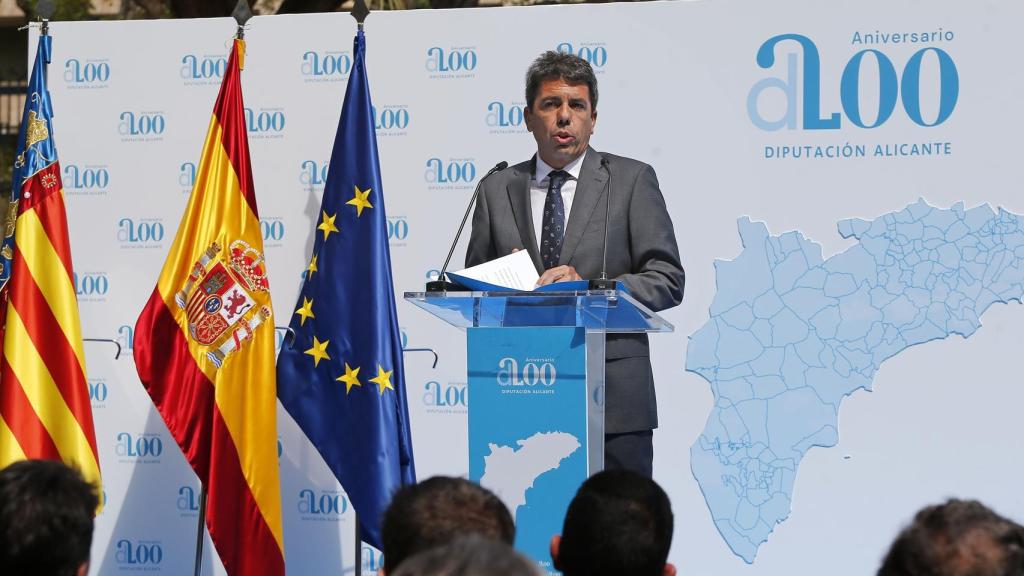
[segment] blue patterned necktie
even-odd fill
[[[548,175],[549,183],[543,211],[540,251],[545,271],[558,265],[564,236],[565,218],[565,213],[561,190],[562,186],[571,176],[563,170],[555,170]]]

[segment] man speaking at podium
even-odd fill
[[[528,251],[540,275],[538,286],[568,280],[595,279],[601,277],[607,221],[607,277],[621,282],[633,297],[655,312],[678,305],[683,295],[684,277],[673,228],[654,170],[646,163],[596,151],[588,146],[597,118],[598,84],[590,63],[574,55],[549,51],[537,58],[527,71],[525,121],[537,144],[536,156],[485,179],[475,209],[465,266],[474,266],[522,249]],[[647,334],[608,334],[606,346],[605,393],[605,468],[624,468],[651,476],[653,455],[652,432],[657,426],[657,409]],[[652,125],[639,128],[637,135],[658,128]],[[646,114],[637,121],[651,121]]]

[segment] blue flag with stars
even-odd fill
[[[293,337],[286,340],[277,361],[278,398],[324,459],[342,485],[357,514],[363,541],[381,549],[381,518],[394,492],[404,485],[416,483],[404,379],[403,358],[394,297],[386,221],[372,109],[365,64],[365,38],[361,29],[354,40],[354,56],[316,227],[313,249],[290,325]]]

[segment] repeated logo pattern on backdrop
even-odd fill
[[[870,393],[858,390],[825,417],[791,422],[838,424],[794,443],[800,466],[770,459],[744,427],[755,427],[771,386],[790,385],[792,362],[774,363],[774,350],[751,360],[752,350],[728,350],[742,365],[717,364],[687,348],[705,324],[739,323],[732,336],[772,349],[768,328],[789,315],[752,305],[750,328],[737,311],[719,310],[712,302],[742,304],[715,259],[751,258],[753,244],[799,246],[808,270],[840,265],[851,246],[870,248],[877,231],[853,226],[837,235],[837,221],[885,222],[924,199],[940,216],[986,204],[1022,215],[1019,135],[1024,129],[1014,98],[1024,93],[1024,71],[1016,61],[1016,23],[1024,19],[1024,7],[1009,0],[990,1],[985,12],[959,0],[928,3],[838,0],[835,19],[821,21],[809,0],[763,3],[712,1],[374,13],[367,22],[370,79],[396,292],[415,291],[436,275],[475,184],[495,162],[527,160],[536,147],[525,125],[523,76],[532,58],[546,50],[570,51],[592,63],[601,85],[594,148],[643,160],[654,165],[674,223],[689,281],[684,304],[665,314],[677,333],[651,337],[661,425],[656,434],[655,477],[665,486],[686,529],[678,528],[671,557],[686,575],[871,574],[893,533],[922,505],[953,495],[983,498],[1009,516],[1024,517],[1015,485],[1021,464],[1006,459],[1024,428],[1011,409],[1024,403],[1014,342],[1024,340],[1024,321],[1015,302],[989,307],[976,334],[915,346],[877,368]],[[135,321],[152,289],[195,181],[210,109],[226,69],[234,23],[229,19],[176,21],[53,23],[52,91],[83,335],[117,343],[85,342],[89,389],[107,505],[97,522],[91,574],[184,574],[192,572],[199,485],[138,379],[132,358]],[[245,111],[269,282],[278,305],[295,303],[312,249],[337,121],[353,61],[354,20],[346,14],[253,18],[247,28]],[[401,301],[397,304],[403,347],[433,349],[440,355],[436,370],[428,353],[406,353],[406,379],[418,476],[468,473],[467,411],[473,395],[467,384],[464,335]],[[295,574],[349,573],[353,568],[354,511],[350,500],[285,410],[277,411],[286,569]],[[380,552],[365,547],[362,556],[365,571],[381,566]],[[223,574],[207,540],[204,574]],[[754,396],[736,411],[715,402],[739,401]],[[773,449],[785,438],[769,426]],[[276,330],[278,350],[286,331]]]

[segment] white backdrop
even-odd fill
[[[810,450],[797,472],[791,516],[773,531],[751,565],[734,554],[717,531],[690,468],[689,450],[707,420],[713,398],[706,380],[684,370],[688,337],[706,322],[716,287],[713,261],[739,255],[738,217],[765,222],[772,235],[795,229],[820,245],[826,258],[852,244],[835,233],[838,219],[872,219],[923,198],[935,206],[988,203],[1022,214],[1019,94],[1024,86],[1017,43],[1024,7],[1013,1],[718,1],[373,13],[367,21],[368,71],[376,110],[384,189],[393,226],[392,250],[397,291],[417,291],[441,262],[476,179],[499,160],[520,161],[533,153],[533,141],[521,124],[523,73],[543,49],[570,49],[593,61],[601,84],[595,148],[645,160],[655,166],[674,221],[688,281],[684,304],[665,314],[678,330],[652,339],[662,427],[655,433],[655,476],[671,496],[677,525],[671,558],[685,575],[871,573],[897,530],[922,505],[950,496],[979,497],[1006,514],[1024,519],[1024,501],[1019,495],[1022,388],[1020,345],[1024,340],[1024,313],[1017,304],[992,307],[977,334],[917,346],[887,362],[874,380],[875,393],[856,392],[842,405],[838,447]],[[92,575],[131,572],[192,573],[198,484],[137,379],[130,349],[134,322],[152,288],[184,207],[234,29],[230,19],[55,24],[50,79],[85,337],[117,339],[126,349],[118,360],[109,344],[86,344],[107,506],[97,522]],[[283,319],[293,306],[308,251],[349,67],[355,23],[347,14],[257,17],[250,22],[243,83],[255,180],[277,313]],[[398,311],[408,347],[433,347],[441,358],[435,370],[426,354],[409,355],[406,366],[419,476],[467,473],[464,336],[402,301]],[[291,574],[333,574],[352,571],[352,510],[319,457],[283,411],[278,411],[287,561]],[[839,86],[845,65],[861,49],[877,50],[901,73],[912,54],[924,48],[940,48],[956,63],[960,97],[949,118],[933,128],[916,125],[901,105],[878,128],[857,128],[842,105]],[[778,34],[800,34],[812,41],[820,58],[821,115],[840,113],[839,129],[811,130],[802,116],[810,60],[793,40],[776,46],[774,67],[760,68],[755,57],[762,44]],[[863,123],[870,126],[878,108],[877,56],[862,61],[859,98]],[[920,102],[928,123],[936,120],[939,70],[933,52],[923,60]],[[862,158],[779,158],[781,146],[846,146],[868,150]],[[941,155],[874,157],[874,146],[943,141]],[[793,84],[794,121],[778,130],[763,129],[771,120],[787,120],[782,82]],[[753,88],[770,77],[780,79],[755,96],[756,115],[747,111]],[[903,32],[928,33],[929,42],[892,41]],[[205,574],[223,573],[208,551]],[[367,549],[367,568],[376,567],[380,557]]]

